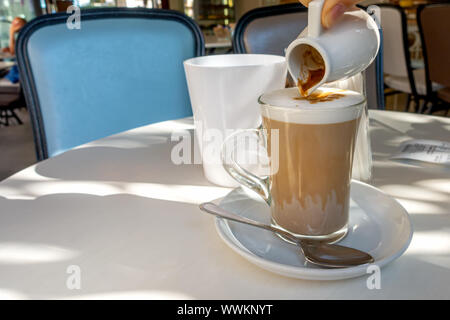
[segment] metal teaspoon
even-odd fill
[[[201,210],[225,219],[249,225],[271,231],[280,235],[291,241],[300,247],[306,260],[315,265],[328,268],[340,268],[351,267],[374,262],[373,257],[367,253],[359,250],[334,244],[330,244],[319,242],[309,242],[301,240],[282,230],[273,226],[267,225],[238,215],[227,211],[213,203],[205,203],[200,205]]]

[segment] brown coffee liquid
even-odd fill
[[[328,235],[338,231],[344,227],[348,221],[349,196],[350,190],[351,172],[356,135],[359,119],[339,123],[325,124],[303,124],[282,122],[263,117],[263,123],[268,133],[268,150],[271,157],[271,129],[278,129],[279,137],[279,156],[278,171],[270,175],[271,203],[272,217],[276,223],[285,229],[295,234],[313,236]]]
[[[325,64],[323,59],[319,52],[311,46],[307,45],[301,56],[302,61],[301,62],[302,67],[306,70],[306,77],[307,78],[303,79],[301,74],[298,80],[297,86],[299,90],[302,97],[308,97],[308,90],[313,87],[320,82],[323,78],[325,74]]]

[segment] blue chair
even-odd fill
[[[46,159],[79,145],[126,130],[156,122],[190,116],[192,112],[182,61],[205,53],[203,35],[196,23],[186,16],[175,11],[156,9],[105,8],[81,11],[80,29],[69,29],[66,24],[69,15],[65,13],[41,16],[28,23],[19,34],[17,46],[17,58],[20,71],[20,77],[32,121],[38,160]]]
[[[368,109],[376,109],[385,110],[384,78],[384,69],[383,56],[384,52],[383,37],[383,31],[380,27],[379,31],[380,35],[380,48],[377,56],[374,62],[364,71],[366,97],[368,104]],[[367,12],[379,23],[376,16],[379,12],[377,12],[378,9],[376,5],[372,8],[371,6],[367,7],[356,5],[361,9]]]
[[[302,5],[298,3],[294,3],[253,9],[242,16],[238,22],[233,37],[233,46],[235,53],[253,53],[266,54],[285,55],[285,50],[289,45],[303,30],[307,25],[308,14],[307,9]],[[374,63],[365,71],[365,84],[369,109],[384,109],[384,97],[382,53],[382,47]],[[295,85],[294,79],[289,79],[290,86]]]
[[[257,8],[249,11],[241,17],[236,25],[235,31],[233,35],[233,48],[236,53],[249,53],[264,54],[285,55],[285,50],[307,25],[307,19],[308,15],[307,8],[298,3],[288,4]]]

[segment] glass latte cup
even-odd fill
[[[269,205],[273,224],[299,238],[305,240],[335,242],[346,236],[349,217],[350,187],[355,144],[360,118],[366,102],[364,96],[353,91],[330,88],[319,88],[308,99],[300,98],[297,88],[287,88],[263,94],[259,99],[262,122],[260,129],[243,130],[228,138],[223,147],[222,158],[225,170],[242,185],[258,193]],[[269,162],[267,176],[259,177],[236,161],[236,141],[250,131],[256,133],[259,141],[267,151]]]

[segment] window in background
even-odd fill
[[[185,0],[184,3],[184,13],[188,16],[192,18],[194,18],[194,0]]]
[[[72,0],[40,0],[47,2],[48,13],[61,12],[66,11],[67,7],[73,4],[81,8],[85,9],[89,8],[110,7],[122,7],[135,8],[139,7],[146,8],[162,8],[162,0]]]
[[[234,0],[195,0],[194,2],[193,13],[194,17],[199,24],[203,27],[211,27],[215,25],[227,25],[235,21],[234,4]]]

